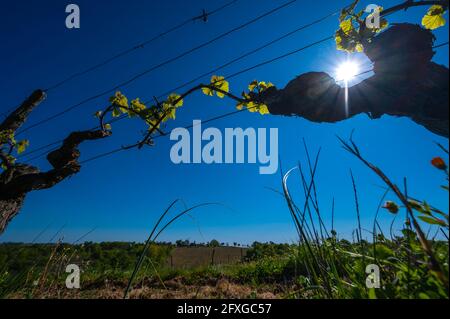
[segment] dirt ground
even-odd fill
[[[219,298],[224,299],[243,299],[247,298],[270,299],[284,298],[286,295],[286,290],[280,286],[253,287],[231,282],[226,279],[211,280],[211,281],[196,285],[184,284],[182,278],[175,278],[161,283],[149,283],[145,282],[137,284],[132,290],[129,295],[129,299],[215,299]],[[95,299],[119,299],[123,298],[125,287],[124,283],[111,283],[105,282],[104,284],[85,287],[79,290],[71,290],[55,287],[47,290],[35,291],[32,294],[23,292],[18,292],[9,296],[9,298],[23,298],[78,299],[92,298]]]

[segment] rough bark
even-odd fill
[[[327,122],[332,123],[344,120],[364,112],[374,120],[384,115],[399,116],[406,116],[436,134],[449,137],[449,125],[448,121],[449,111],[449,73],[447,68],[431,62],[434,53],[432,49],[434,38],[431,32],[415,25],[407,24],[401,24],[393,27],[375,38],[372,43],[366,45],[366,54],[374,64],[374,76],[348,89],[348,105],[346,105],[345,88],[337,84],[335,80],[326,73],[314,72],[304,74],[289,82],[285,88],[280,90],[273,88],[268,90],[259,98],[268,105],[270,113],[274,115],[300,116],[314,122]]]
[[[15,110],[0,124],[0,131],[11,130],[15,132],[26,120],[29,115],[37,105],[38,105],[44,100],[46,96],[44,90],[36,90]]]
[[[12,198],[5,200],[0,199],[0,234],[5,230],[8,224],[20,211],[24,202],[25,196],[26,195],[22,195],[15,198]]]

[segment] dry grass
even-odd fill
[[[199,285],[189,285],[184,283],[183,278],[179,277],[164,282],[166,288],[156,284],[138,286],[131,290],[128,297],[131,299],[215,299],[219,298],[234,299],[252,298],[273,299],[283,298],[281,290],[271,286],[259,287],[254,287],[233,282],[223,278]],[[93,298],[98,299],[122,299],[124,286],[122,283],[112,283],[105,282],[103,286],[87,288],[82,290],[71,290],[55,287],[51,290],[47,290],[33,297],[37,299],[89,299]],[[20,291],[9,295],[8,298],[15,299],[19,299],[26,298],[26,295]]]

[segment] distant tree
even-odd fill
[[[218,241],[215,239],[214,239],[210,241],[208,245],[211,247],[219,247],[220,245],[219,241]]]
[[[175,244],[176,244],[177,247],[181,247],[183,245],[183,241],[181,240],[176,240]]]

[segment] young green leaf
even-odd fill
[[[422,24],[425,28],[430,30],[434,30],[445,25],[446,24],[446,20],[443,16],[445,13],[443,6],[439,5],[434,5],[429,8],[429,9],[427,13],[422,19]]]
[[[20,154],[24,152],[29,145],[29,141],[27,140],[23,140],[18,143],[17,144],[17,153]]]

